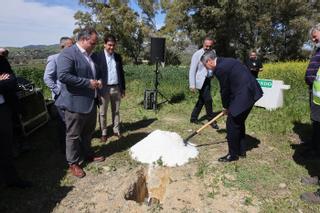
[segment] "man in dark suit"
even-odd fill
[[[250,51],[249,56],[249,57],[245,62],[245,64],[251,72],[254,77],[257,78],[258,78],[258,76],[259,72],[263,71],[263,66],[260,60],[261,59],[258,59],[256,51]]]
[[[95,157],[91,145],[92,135],[94,131],[96,123],[96,100],[98,97],[97,89],[102,88],[102,84],[100,80],[100,71],[91,57],[93,50],[98,40],[98,34],[93,28],[87,28],[79,31],[77,38],[77,43],[69,48],[66,48],[59,54],[57,66],[58,79],[61,83],[61,91],[59,96],[56,101],[57,106],[65,110],[66,138],[66,157],[71,173],[75,176],[81,178],[85,176],[85,173],[79,165],[84,161],[103,161],[105,157]]]
[[[124,73],[121,56],[115,52],[116,39],[113,35],[107,34],[104,37],[104,50],[98,54],[97,59],[98,64],[102,72],[102,80],[103,88],[100,90],[102,99],[102,104],[100,108],[100,123],[102,131],[101,142],[107,142],[107,120],[106,116],[109,103],[111,103],[111,109],[113,129],[114,135],[120,138],[121,134],[120,129],[120,104],[121,98],[125,97],[125,82]]]
[[[0,179],[3,178],[7,186],[15,187],[24,188],[31,186],[30,182],[22,180],[18,175],[15,167],[13,163],[12,143],[13,141],[13,116],[17,107],[18,103],[17,102],[18,100],[15,94],[16,88],[16,78],[7,59],[8,51],[3,48],[0,48],[0,138],[0,166],[1,170],[0,175]]]
[[[231,58],[217,58],[215,51],[211,51],[203,54],[201,61],[207,69],[212,69],[220,84],[220,91],[225,114],[228,115],[226,124],[229,153],[225,156],[219,158],[219,162],[228,162],[238,160],[241,156],[245,157],[245,152],[242,141],[245,137],[245,121],[251,110],[255,102],[262,97],[263,92],[259,84],[249,71],[243,64],[236,60]]]

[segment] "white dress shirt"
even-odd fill
[[[91,68],[93,76],[94,76],[95,79],[96,77],[96,73],[95,64],[92,59],[91,57],[92,53],[90,54],[87,53],[85,49],[83,49],[77,42],[76,44],[77,46],[85,58],[88,62]],[[97,89],[95,89],[95,97],[97,97]]]
[[[77,42],[76,44],[77,46],[85,58],[88,62],[91,68],[94,78],[96,78],[96,72],[95,65],[91,57],[92,53],[90,54],[87,53],[85,49],[83,49]]]

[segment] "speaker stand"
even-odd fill
[[[166,103],[166,102],[170,103],[169,99],[164,96],[159,90],[158,88],[159,84],[159,71],[158,67],[159,65],[159,61],[157,58],[155,65],[156,63],[155,77],[155,81],[154,86],[155,84],[155,89],[154,89],[156,93],[155,100],[155,110],[157,110],[159,105]],[[158,93],[162,98],[163,99],[165,100],[159,103],[158,102]]]

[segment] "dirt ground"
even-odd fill
[[[56,144],[55,124],[51,122],[29,139],[33,147],[30,151],[17,159],[17,165],[20,174],[34,183],[34,187],[28,190],[11,189],[0,187],[0,212],[42,212],[54,212],[58,213],[71,212],[83,213],[116,212],[208,212],[261,212],[262,202],[269,202],[265,200],[261,200],[251,191],[239,186],[240,180],[227,168],[236,169],[244,166],[248,163],[262,167],[278,160],[274,156],[288,158],[288,162],[292,162],[287,153],[283,153],[270,143],[266,143],[268,137],[255,136],[255,132],[248,132],[250,141],[253,145],[247,150],[247,159],[241,159],[237,162],[227,163],[219,163],[217,159],[228,152],[223,122],[220,123],[221,130],[217,131],[210,128],[206,129],[191,140],[198,146],[199,156],[183,166],[175,167],[152,166],[142,164],[131,159],[128,150],[135,144],[147,136],[150,132],[163,126],[173,126],[180,122],[177,118],[164,120],[159,124],[156,119],[147,119],[132,123],[124,123],[123,125],[126,131],[121,139],[111,137],[106,144],[99,143],[99,133],[94,135],[93,147],[96,152],[106,157],[106,161],[99,163],[91,163],[84,166],[87,176],[81,179],[75,178],[69,173],[63,155],[59,151]],[[146,197],[142,203],[124,199],[130,188],[136,181],[140,171],[144,170],[149,196],[157,199],[161,202],[152,202]],[[263,185],[256,187],[261,187],[262,197],[268,197],[268,192],[272,193],[271,198],[280,199],[287,199],[292,197],[289,187],[284,184],[277,186],[284,181],[279,178],[270,183],[275,186],[265,190]],[[180,128],[179,133],[184,136],[197,129],[199,125],[190,125]],[[276,205],[276,201],[270,199],[271,203]]]
[[[139,204],[134,201],[125,200],[124,196],[140,168],[129,170],[126,168],[122,168],[116,171],[108,171],[104,170],[101,174],[97,175],[88,174],[85,178],[75,181],[73,190],[69,192],[67,196],[55,207],[53,212],[149,212],[147,211],[156,212],[160,211],[165,212],[259,212],[259,207],[255,205],[245,206],[245,198],[248,193],[244,191],[240,191],[236,189],[231,189],[225,188],[220,182],[215,190],[223,192],[212,198],[207,197],[208,192],[202,180],[194,176],[197,166],[193,163],[184,166],[173,168],[169,168],[169,176],[170,180],[168,185],[166,185],[163,200],[160,201],[160,205],[154,205],[148,206],[146,202]]]
[[[196,175],[199,169],[199,164],[200,158],[205,158],[210,164],[206,165],[208,168],[223,167],[223,164],[217,162],[217,158],[226,153],[226,145],[225,141],[211,146],[199,146],[200,156],[185,165],[178,167],[164,167],[144,165],[138,164],[135,166],[123,164],[115,170],[107,161],[90,166],[94,168],[100,168],[98,172],[91,172],[95,169],[86,169],[87,173],[86,177],[82,179],[77,179],[68,175],[72,181],[73,189],[54,207],[53,212],[259,212],[259,208],[258,201],[247,192],[234,188],[225,188],[223,182],[225,178],[233,180],[234,177],[222,174],[219,170],[213,175]],[[142,169],[146,172],[147,184],[149,195],[152,190],[151,185],[158,185],[154,179],[163,175],[169,180],[166,183],[160,186],[161,190],[160,203],[148,205],[147,197],[143,203],[138,203],[124,198],[130,186],[137,178],[137,172]],[[249,196],[252,200],[249,205],[245,202]]]

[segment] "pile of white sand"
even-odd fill
[[[187,163],[190,158],[195,158],[198,154],[197,149],[193,146],[189,145],[185,146],[181,137],[177,133],[173,132],[164,131],[156,130],[151,133],[145,138],[130,148],[130,153],[132,158],[143,163],[154,164],[152,163],[159,164],[160,162],[160,157],[163,164],[170,167],[179,166]]]

